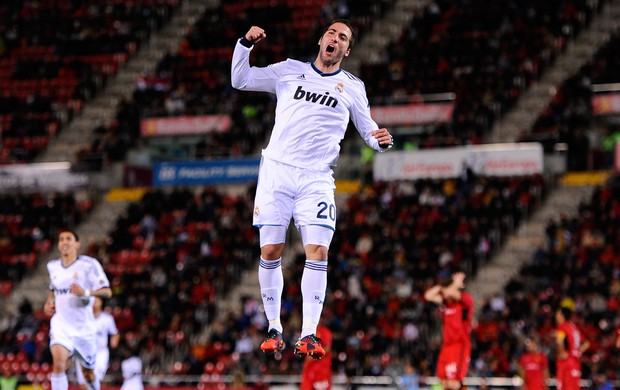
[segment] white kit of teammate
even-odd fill
[[[94,339],[96,335],[96,327],[94,314],[92,309],[93,303],[92,297],[77,296],[71,293],[71,285],[77,283],[86,289],[95,290],[109,286],[109,282],[99,262],[92,257],[80,255],[75,262],[68,267],[64,267],[60,259],[51,260],[47,266],[50,277],[50,289],[54,294],[56,313],[52,316],[50,324],[50,335],[52,344],[59,343],[66,347],[73,347],[71,339],[85,338]]]
[[[96,362],[94,370],[96,378],[101,382],[104,378],[108,369],[110,353],[109,346],[115,348],[118,344],[120,337],[114,318],[111,314],[102,309],[103,301],[99,298],[94,298],[94,304],[93,311],[95,316],[97,347]],[[82,371],[79,366],[79,363],[76,362],[76,375],[78,384],[85,389],[86,381]]]
[[[97,331],[93,309],[93,296],[108,298],[112,295],[107,278],[100,263],[95,258],[76,254],[80,246],[79,240],[76,234],[70,231],[64,231],[59,234],[58,247],[61,254],[61,258],[49,261],[47,265],[50,279],[50,291],[44,307],[45,313],[51,315],[50,326],[50,344],[53,360],[53,371],[51,377],[52,390],[65,390],[69,387],[66,372],[68,358],[73,357],[85,371],[88,389],[98,390],[100,385],[93,371],[95,364],[97,349],[96,335]]]
[[[123,382],[121,390],[143,390],[142,371],[142,363],[141,359],[137,356],[134,355],[129,357],[122,361],[121,365],[121,369],[123,378]]]

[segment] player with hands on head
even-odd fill
[[[463,388],[463,381],[468,371],[471,353],[471,334],[474,306],[473,296],[464,291],[466,276],[464,272],[454,272],[448,280],[427,289],[424,294],[425,300],[440,305],[443,322],[442,343],[438,357],[436,370],[443,389],[457,390]]]
[[[355,30],[348,20],[340,19],[332,22],[327,26],[318,41],[319,50],[315,61],[307,62],[289,59],[263,67],[250,66],[250,54],[254,45],[268,39],[264,28],[253,26],[237,41],[232,58],[231,73],[232,86],[239,90],[267,92],[275,95],[277,99],[275,122],[267,147],[263,149],[255,199],[253,223],[259,230],[261,255],[258,276],[262,299],[269,325],[268,335],[260,348],[267,353],[279,352],[284,346],[280,313],[283,287],[282,258],[287,230],[292,218],[301,236],[306,260],[301,282],[303,317],[300,337],[294,346],[297,356],[309,356],[319,360],[326,354],[316,333],[326,295],[328,250],[336,227],[335,183],[332,168],[337,163],[340,147],[350,120],[368,146],[379,152],[387,151],[393,144],[392,136],[387,129],[379,127],[372,118],[364,84],[360,79],[341,68],[342,61],[350,54],[355,42]]]
[[[556,309],[555,314],[556,325],[555,334],[556,360],[556,386],[558,390],[579,390],[581,386],[582,367],[581,356],[590,347],[590,342],[586,340],[583,334],[572,319],[573,311],[569,306],[561,306]]]
[[[64,230],[58,234],[58,249],[60,253],[60,258],[48,262],[47,267],[50,279],[49,292],[48,297],[44,305],[44,314],[51,316],[50,325],[50,347],[53,361],[51,379],[51,390],[68,390],[68,379],[66,373],[68,366],[68,359],[72,357],[78,362],[86,381],[86,385],[89,390],[100,390],[100,383],[94,372],[97,349],[96,326],[93,310],[93,297],[109,298],[113,295],[107,278],[100,263],[94,258],[78,254],[80,246],[79,237],[74,231]]]

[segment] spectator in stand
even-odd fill
[[[581,356],[583,352],[589,348],[590,343],[584,339],[581,332],[572,320],[572,316],[573,312],[571,308],[563,306],[556,309],[555,316],[557,328],[555,333],[556,347],[556,378],[558,390],[579,390],[581,378]]]
[[[3,364],[1,373],[0,378],[0,390],[16,390],[18,383],[18,378],[13,372],[10,364]]]
[[[548,360],[546,355],[540,351],[538,341],[532,337],[528,337],[524,340],[525,352],[519,357],[519,373],[523,381],[523,390],[547,390],[547,381],[549,378]]]
[[[101,265],[96,259],[78,254],[80,247],[78,235],[72,231],[66,230],[60,232],[58,238],[58,249],[61,255],[59,259],[50,261],[47,266],[50,278],[49,294],[44,306],[45,314],[51,316],[50,327],[50,343],[53,359],[53,372],[51,376],[51,390],[68,390],[68,381],[66,373],[69,358],[74,357],[79,361],[82,370],[89,390],[99,390],[100,384],[94,372],[97,349],[96,334],[97,330],[92,306],[93,302],[91,297],[99,297],[110,298],[112,294],[107,277]]]
[[[443,319],[443,339],[437,363],[437,374],[444,389],[449,390],[457,390],[463,388],[463,381],[468,371],[471,353],[471,333],[474,305],[473,297],[468,293],[464,291],[465,285],[464,281],[466,276],[464,272],[455,272],[444,282],[433,286],[425,291],[424,297],[427,301],[440,305]]]
[[[605,155],[605,164],[604,168],[609,169],[613,169],[614,165],[615,153],[616,146],[620,141],[620,127],[609,127],[603,137],[602,144],[602,148]]]
[[[409,360],[404,363],[403,372],[400,376],[400,380],[399,387],[400,390],[419,390],[420,375],[417,366],[411,361]]]

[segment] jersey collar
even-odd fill
[[[341,70],[340,68],[333,72],[327,73],[322,72],[322,71],[315,66],[314,62],[310,62],[310,63],[312,67],[317,73],[323,77],[332,76],[337,74],[341,72]]]

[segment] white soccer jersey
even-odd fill
[[[109,287],[109,282],[100,263],[96,259],[86,256],[79,256],[76,261],[66,268],[59,259],[49,261],[47,266],[50,277],[50,290],[54,292],[56,313],[51,318],[50,324],[52,332],[55,328],[61,329],[75,336],[95,335],[96,331],[94,315],[92,310],[93,302],[91,298],[78,297],[71,292],[71,285],[75,283],[80,285],[83,289],[97,290],[102,288]]]
[[[350,118],[368,146],[380,152],[387,150],[379,147],[378,142],[369,132],[380,128],[371,117],[364,84],[360,79],[341,69],[332,73],[323,73],[312,64],[291,59],[264,67],[250,67],[249,60],[251,49],[237,42],[233,55],[231,72],[232,84],[237,89],[268,92],[276,95],[277,101],[275,123],[269,143],[263,151],[263,155],[271,159],[299,167],[324,171],[337,163],[340,150],[340,142],[344,137]]]
[[[103,311],[95,318],[97,333],[97,348],[98,352],[104,350],[108,349],[109,340],[109,336],[118,334],[118,330],[113,316],[109,312]]]
[[[132,356],[122,361],[121,365],[121,369],[123,378],[123,382],[121,390],[139,390],[143,389],[142,374],[142,363],[140,358],[136,356]]]
[[[100,381],[103,380],[108,369],[109,361],[109,336],[118,334],[118,330],[113,316],[109,313],[103,310],[95,319],[96,332],[97,354],[95,368],[95,372],[96,376]],[[79,363],[76,361],[76,374],[78,383],[82,384],[86,383]]]

